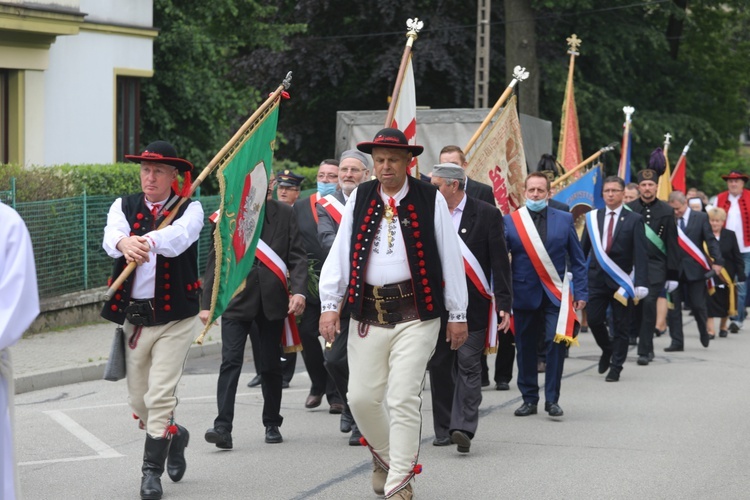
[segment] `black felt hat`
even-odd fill
[[[363,142],[357,144],[357,149],[368,154],[372,154],[372,149],[376,147],[400,149],[407,150],[415,156],[420,155],[424,150],[423,146],[409,144],[407,139],[403,132],[394,128],[384,128],[378,132],[372,142]]]
[[[175,167],[181,172],[191,172],[194,168],[192,163],[184,159],[178,157],[176,150],[171,144],[165,141],[155,141],[148,145],[140,155],[125,155],[125,159],[135,162],[140,163],[144,161],[166,164]]]

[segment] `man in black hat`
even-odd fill
[[[727,190],[717,196],[716,206],[725,210],[727,214],[725,228],[734,231],[737,239],[738,246],[745,262],[745,270],[750,276],[750,191],[744,188],[750,177],[745,173],[734,170],[722,177],[727,183]],[[746,282],[740,282],[738,286],[737,309],[737,317],[732,318],[729,328],[730,332],[737,334],[742,327],[746,314],[746,299],[747,293]]]
[[[174,481],[180,481],[186,469],[184,454],[189,438],[188,430],[175,422],[176,390],[190,346],[194,340],[196,319],[199,309],[200,281],[197,266],[197,243],[203,224],[203,212],[200,202],[188,199],[178,208],[176,202],[189,191],[193,165],[187,160],[179,158],[173,146],[165,141],[157,141],[147,146],[142,155],[126,155],[126,159],[140,163],[141,193],[119,198],[110,206],[104,234],[103,248],[115,261],[113,277],[117,278],[128,263],[135,262],[138,266],[119,288],[113,298],[106,302],[101,314],[104,318],[122,325],[127,339],[126,358],[128,401],[139,424],[147,432],[142,466],[141,497],[145,499],[160,499],[162,495],[161,477],[166,459],[168,475]],[[179,210],[170,226],[155,230],[171,210]],[[178,196],[178,172],[186,179]]]
[[[376,179],[360,185],[347,203],[339,230],[321,274],[320,287],[321,310],[320,331],[328,342],[333,342],[339,329],[339,306],[342,302],[351,314],[348,339],[349,377],[348,402],[366,443],[373,455],[373,491],[388,498],[412,498],[412,477],[422,469],[418,461],[421,427],[421,392],[427,363],[435,348],[442,316],[447,316],[446,340],[456,350],[467,340],[466,310],[468,303],[467,290],[459,243],[445,200],[435,187],[408,176],[407,169],[413,156],[421,154],[423,147],[409,144],[404,134],[397,129],[387,128],[379,131],[373,141],[357,144],[359,150],[372,155]]]
[[[631,339],[637,338],[638,365],[646,366],[654,359],[653,341],[656,325],[658,298],[665,290],[670,293],[676,288],[679,275],[679,265],[676,229],[673,210],[666,202],[657,199],[658,178],[667,166],[662,154],[661,160],[655,155],[649,164],[649,168],[640,170],[637,174],[639,197],[626,205],[634,212],[641,215],[644,223],[648,264],[648,295],[633,308]]]
[[[278,201],[292,206],[296,202],[300,195],[300,187],[304,177],[296,174],[293,172],[287,169],[277,175],[276,180]]]

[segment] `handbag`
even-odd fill
[[[126,377],[125,345],[125,335],[122,326],[117,326],[116,328],[107,363],[105,367],[103,379],[110,381],[118,381]]]

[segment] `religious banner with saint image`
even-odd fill
[[[278,116],[278,101],[264,114],[237,143],[217,172],[221,194],[221,202],[214,239],[216,255],[215,284],[211,301],[208,325],[222,314],[233,297],[243,289],[255,258],[256,249],[262,228],[273,155],[273,146],[276,135]]]
[[[527,170],[519,119],[516,107],[516,96],[508,100],[500,114],[469,159],[466,174],[473,180],[484,183],[492,187],[497,206],[504,215],[516,210],[524,204],[524,181],[527,174]]]

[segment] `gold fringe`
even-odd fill
[[[494,354],[498,352],[498,348],[496,347],[490,347],[484,349],[484,354],[487,355]]]
[[[304,349],[302,345],[296,345],[294,346],[284,346],[283,348],[283,352],[288,354],[289,353],[300,352]]]
[[[553,341],[556,343],[564,343],[567,347],[574,346],[580,346],[578,339],[569,337],[563,334],[556,334]]]

